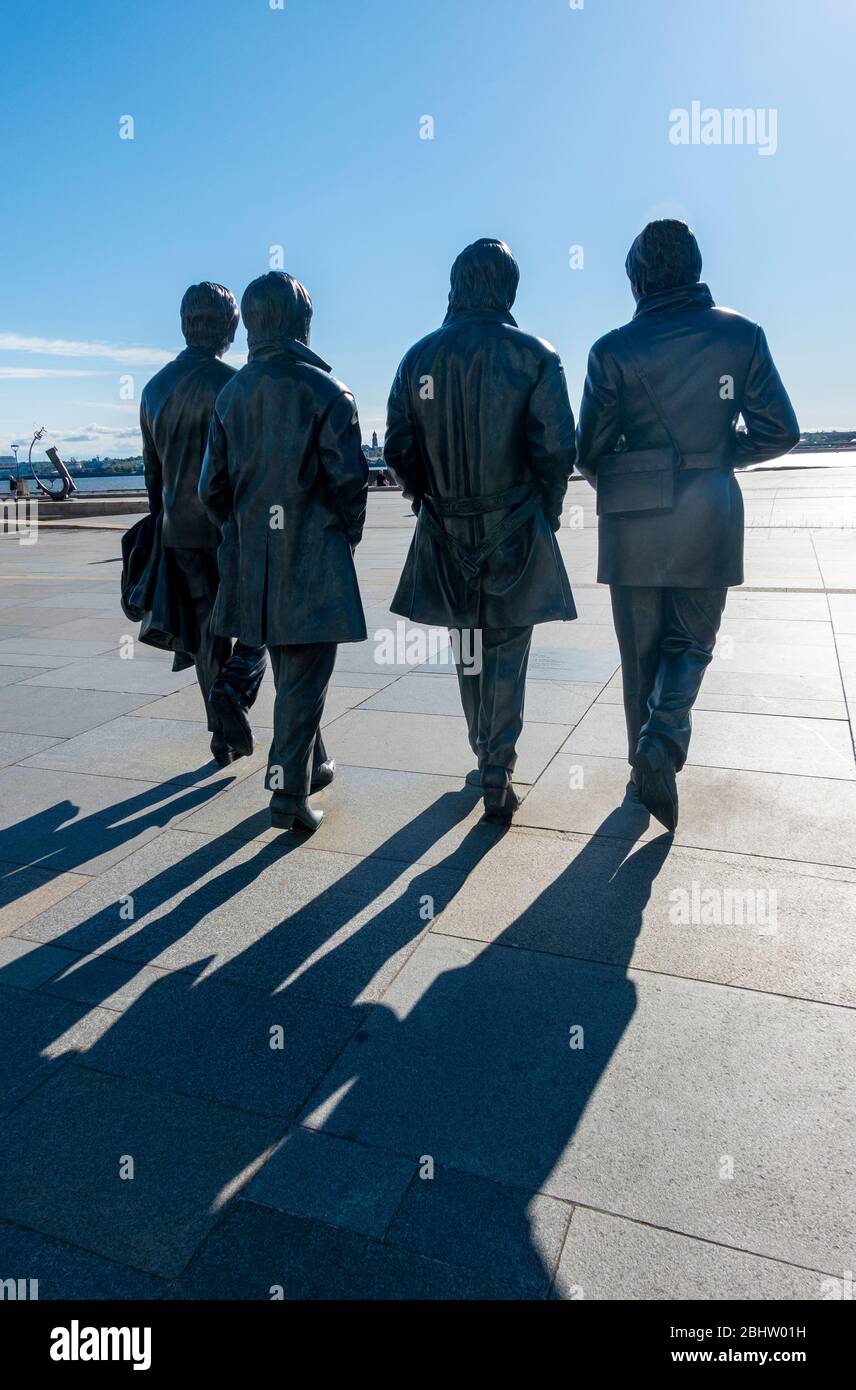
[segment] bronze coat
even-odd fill
[[[253,646],[363,641],[366,629],[352,553],[361,537],[366,513],[368,474],[354,400],[347,388],[330,374],[330,367],[304,344],[285,338],[251,348],[250,360],[217,396],[199,487],[200,496],[213,522],[223,530],[218,556],[220,586],[212,617],[212,630]]]
[[[577,461],[580,471],[595,484],[599,458],[613,451],[622,436],[631,450],[668,446],[670,440],[631,362],[628,347],[647,376],[682,455],[694,456],[678,474],[672,511],[600,516],[598,581],[618,585],[676,588],[720,588],[743,583],[743,500],[732,470],[785,454],[799,441],[799,426],[761,327],[735,312],[715,307],[707,286],[702,283],[642,297],[632,322],[602,337],[591,349],[577,435]],[[736,433],[737,414],[742,414],[749,433]],[[720,467],[703,466],[719,456],[724,460]]]
[[[167,548],[209,548],[218,545],[219,534],[209,519],[198,495],[199,477],[215,400],[220,390],[235,374],[234,369],[221,361],[212,350],[189,346],[149,381],[142,392],[140,413],[145,480],[152,514],[163,510],[162,543]]]
[[[416,529],[391,610],[419,622],[458,628],[521,626],[576,616],[570,586],[554,533],[560,523],[562,504],[575,457],[574,422],[560,358],[549,344],[520,330],[507,313],[476,309],[450,314],[442,327],[413,346],[401,363],[390,394],[384,458],[399,479],[417,514]],[[503,493],[512,488],[529,489],[539,500],[533,514],[489,555],[476,579],[468,578],[453,553],[426,522],[422,499],[462,499]],[[444,516],[442,525],[449,535],[472,549],[513,514],[514,505],[480,516]]]

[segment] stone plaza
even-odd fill
[[[799,460],[741,476],[747,514],[746,585],[731,591],[716,653],[702,689],[674,838],[628,797],[620,670],[607,590],[595,583],[597,537],[591,489],[572,483],[559,539],[574,589],[579,621],[535,628],[516,784],[524,800],[511,828],[483,820],[480,796],[463,780],[473,765],[449,654],[405,637],[388,607],[414,526],[398,491],[373,491],[357,562],[370,640],[341,648],[323,725],[338,776],[314,802],[328,814],[314,837],[271,831],[263,782],[274,692],[268,675],[255,708],[256,754],[222,770],[212,761],[193,670],[173,674],[171,657],[139,643],[119,604],[120,538],[133,516],[43,521],[35,544],[0,541],[0,1031],[0,1279],[38,1280],[39,1298],[852,1299],[856,1252],[856,761],[856,466],[800,467]]]

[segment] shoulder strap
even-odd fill
[[[625,336],[625,347],[632,366],[649,398],[659,420],[667,434],[679,460],[683,459],[682,451],[677,442],[647,375],[637,360]]]

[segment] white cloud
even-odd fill
[[[0,332],[0,351],[10,351],[62,357],[81,358],[95,357],[108,359],[118,364],[133,364],[159,366],[170,360],[176,355],[175,351],[142,346],[123,346],[107,343],[42,337],[5,332]]]
[[[93,423],[65,429],[52,429],[48,431],[51,441],[63,444],[75,444],[101,442],[131,442],[141,447],[141,437],[138,429],[130,427],[111,426]]]
[[[13,380],[32,380],[48,378],[76,378],[93,377],[110,375],[106,372],[101,372],[80,370],[48,369],[29,367],[8,367],[0,366],[0,379]]]

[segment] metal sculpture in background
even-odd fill
[[[46,449],[47,457],[60,481],[60,487],[56,489],[51,488],[39,478],[33,460],[33,450],[35,445],[42,440],[46,432],[46,427],[41,427],[34,432],[28,451],[28,468],[40,493],[52,501],[66,501],[70,494],[78,490],[56,447],[52,445]],[[15,475],[10,481],[10,489],[16,496],[27,496],[29,491],[27,479],[21,479],[17,465]],[[17,464],[18,445],[12,445]]]

